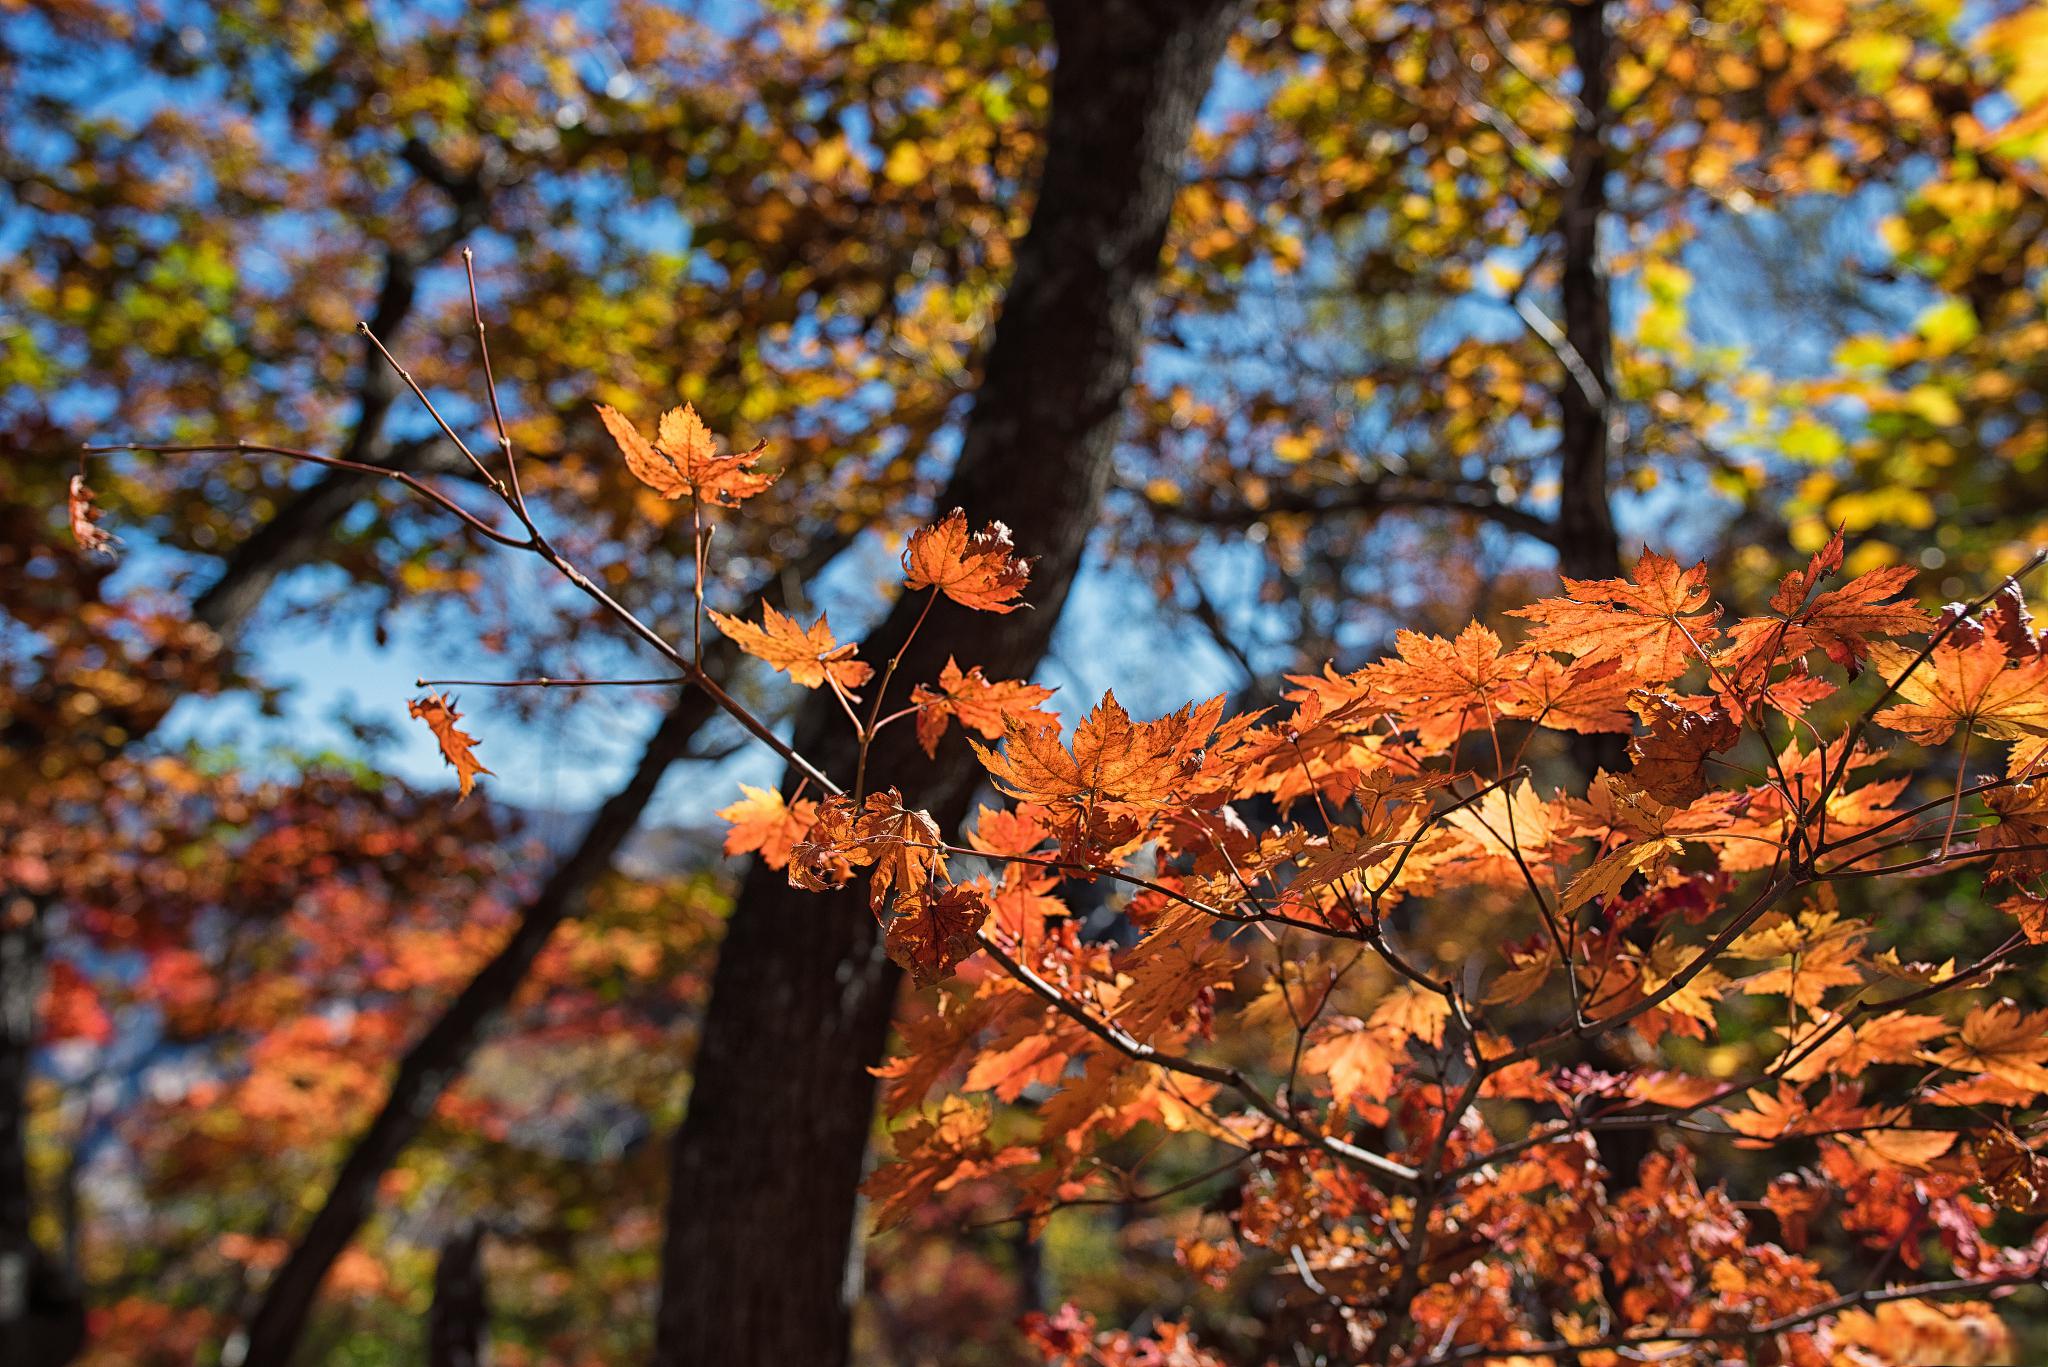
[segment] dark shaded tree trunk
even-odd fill
[[[1563,575],[1584,579],[1610,578],[1621,574],[1620,545],[1612,514],[1611,486],[1620,422],[1612,387],[1612,317],[1609,284],[1599,250],[1601,224],[1607,208],[1612,49],[1607,0],[1567,0],[1571,53],[1580,82],[1578,115],[1569,156],[1569,177],[1560,224],[1563,254],[1562,293],[1568,374],[1560,393],[1562,416],[1560,498],[1556,542]],[[1653,1142],[1649,1130],[1607,1130],[1596,1135],[1596,1145],[1611,1185],[1634,1186]],[[1572,758],[1589,779],[1599,771],[1618,772],[1627,767],[1627,738],[1613,733],[1574,736]],[[1585,1061],[1596,1067],[1616,1067],[1607,1039],[1585,1048]]]
[[[489,1309],[481,1246],[486,1230],[481,1223],[468,1223],[445,1238],[437,1264],[427,1327],[429,1367],[482,1367],[487,1359]]]
[[[41,992],[45,909],[43,899],[22,890],[0,891],[0,1351],[0,1360],[12,1367],[55,1367],[73,1357],[85,1341],[85,1313],[82,1295],[63,1266],[36,1243],[31,1232],[33,1201],[27,1158],[27,1090],[36,1040],[38,999]]]
[[[1611,483],[1620,423],[1612,388],[1612,322],[1609,286],[1600,252],[1600,230],[1607,206],[1612,49],[1607,0],[1567,0],[1571,54],[1579,79],[1578,103],[1559,221],[1562,255],[1563,362],[1567,371],[1559,391],[1561,415],[1559,504],[1553,536],[1562,575],[1580,579],[1610,578],[1620,574],[1620,548],[1612,513]],[[1575,762],[1588,779],[1602,770],[1617,772],[1626,764],[1626,739],[1609,733],[1573,737],[1570,748]]]
[[[1560,221],[1563,261],[1561,286],[1568,373],[1561,389],[1560,501],[1556,532],[1562,574],[1576,578],[1605,578],[1619,573],[1620,556],[1609,497],[1617,412],[1612,389],[1612,319],[1608,284],[1599,253],[1599,235],[1606,208],[1612,59],[1607,0],[1574,0],[1567,4],[1573,60],[1580,77],[1580,108],[1569,155],[1569,174]]]
[[[1008,523],[1022,552],[1037,556],[1027,612],[972,614],[941,601],[905,659],[901,680],[930,680],[950,653],[998,678],[1030,675],[1044,653],[1099,510],[1188,137],[1238,6],[1236,0],[1066,0],[1052,5],[1056,57],[1046,155],[1030,230],[1023,242],[954,473],[940,505]],[[688,1113],[675,1139],[655,1362],[663,1367],[794,1363],[823,1367],[845,1362],[859,1280],[858,1188],[873,1115],[873,1066],[883,1053],[899,980],[862,893],[804,894],[758,863],[750,867],[722,950],[695,1066]],[[898,785],[947,830],[960,824],[981,774],[956,744],[930,764],[901,725],[883,733],[868,763],[876,786]],[[856,744],[832,699],[816,694],[798,720],[797,747],[834,774],[851,774]],[[863,647],[868,659],[892,657],[925,604],[921,595],[902,599]]]

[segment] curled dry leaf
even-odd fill
[[[973,886],[960,884],[940,889],[928,885],[897,899],[885,935],[885,947],[891,959],[910,972],[917,986],[927,986],[949,976],[958,964],[977,951],[976,933],[991,912],[984,895]]]
[[[425,721],[438,742],[445,761],[456,770],[461,794],[464,798],[472,791],[477,776],[493,773],[474,756],[473,748],[479,743],[476,738],[460,729],[456,724],[463,715],[454,708],[453,699],[434,693],[408,703],[411,718]]]
[[[908,588],[914,591],[934,587],[965,607],[1005,614],[1024,604],[1015,601],[1028,581],[1031,559],[1016,556],[1009,529],[1001,522],[991,522],[982,531],[970,533],[964,510],[956,509],[942,521],[914,532],[902,558]]]
[[[1704,768],[1707,756],[1733,747],[1742,738],[1739,723],[1717,707],[1702,711],[1689,709],[1661,695],[1638,694],[1637,706],[1650,731],[1632,740],[1628,750],[1634,766],[1628,778],[1640,791],[1668,806],[1685,807],[1707,790]]]
[[[112,556],[118,540],[98,525],[97,520],[102,514],[94,501],[95,496],[82,475],[72,475],[69,486],[67,508],[71,533],[81,549],[89,554]]]

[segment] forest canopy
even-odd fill
[[[2005,1364],[2048,1352],[2048,629],[2034,619],[2048,558],[2048,5],[1946,1],[724,0],[713,4],[34,0],[0,8],[0,1179],[0,1357],[32,1367],[90,1364],[1217,1364]]]

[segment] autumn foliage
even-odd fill
[[[0,1265],[0,1367],[298,1367],[313,1362],[682,1367],[700,1361],[915,1367],[2006,1366],[2048,1358],[2048,642],[2039,613],[2048,506],[2048,8],[2041,0],[1443,0],[816,0],[408,5],[4,3],[0,8]]]
[[[1912,572],[1890,566],[1847,577],[1839,532],[1750,616],[1724,613],[1706,573],[1648,549],[1616,580],[1564,580],[1561,593],[1512,610],[1516,641],[1476,622],[1451,637],[1401,631],[1392,655],[1354,671],[1299,675],[1272,705],[1235,711],[1219,696],[1143,721],[1106,693],[1066,738],[1047,689],[949,662],[936,680],[897,680],[906,647],[880,663],[763,603],[759,622],[708,613],[743,652],[840,702],[862,758],[848,776],[812,770],[675,646],[634,628],[807,774],[789,794],[752,786],[724,811],[727,853],[754,853],[806,890],[863,883],[889,953],[928,994],[906,1019],[884,1078],[890,1154],[865,1187],[885,1231],[967,1182],[992,1191],[1030,1224],[1074,1203],[1137,1199],[1159,1145],[1194,1146],[1233,1200],[1182,1237],[1178,1257],[1204,1282],[1260,1259],[1273,1269],[1296,1341],[1342,1359],[1424,1364],[1708,1349],[1813,1365],[1884,1363],[1890,1336],[2001,1338],[1992,1296],[2042,1279],[2048,1239],[2023,1218],[2048,1208],[2048,1168],[2027,1115],[2048,1093],[2048,1023],[1999,994],[2000,974],[2048,940],[2048,633],[2032,625],[2017,577],[1935,614],[1911,599]],[[1030,564],[959,509],[906,539],[902,591],[998,614],[1025,608]],[[2007,919],[2002,939],[1935,962],[1887,940],[1867,892],[1960,867],[1977,871]],[[628,471],[659,495],[732,511],[769,485],[679,409],[652,444],[610,409],[603,414]],[[877,735],[901,724],[929,754],[970,752],[1001,801],[947,832],[866,762]],[[1211,1361],[1176,1328],[1137,1345],[1066,1311],[1027,1328],[1049,1362]],[[1808,1249],[1821,1220],[1895,1263],[1902,1281],[1848,1287]],[[468,793],[483,769],[451,700],[433,692],[411,703]],[[497,488],[529,551],[588,586],[524,513],[514,464]],[[1571,778],[1573,746],[1602,734],[1627,738],[1623,767]],[[77,481],[70,514],[82,551],[106,545]],[[1603,1141],[1636,1136],[1632,1172]]]

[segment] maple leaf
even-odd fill
[[[1629,579],[1565,580],[1565,596],[1546,599],[1509,613],[1538,623],[1525,642],[1530,649],[1558,652],[1584,663],[1613,659],[1644,681],[1661,682],[1680,675],[1709,642],[1719,609],[1710,605],[1705,562],[1684,570],[1673,560],[1647,550],[1631,570]]]
[[[1691,710],[1660,694],[1637,694],[1635,705],[1649,727],[1649,735],[1633,738],[1628,748],[1633,767],[1628,778],[1638,789],[1659,802],[1676,807],[1685,807],[1707,791],[1704,765],[1709,755],[1731,748],[1741,739],[1741,728],[1735,720],[1717,706],[1703,712]]]
[[[1788,616],[1744,618],[1729,630],[1729,646],[1716,657],[1720,673],[1746,706],[1767,690],[1775,690],[1774,705],[1783,705],[1786,689],[1795,683],[1802,689],[1826,688],[1805,679],[1772,681],[1769,674],[1776,665],[1800,662],[1811,650],[1820,649],[1838,665],[1851,668],[1868,655],[1874,638],[1924,633],[1933,621],[1916,603],[1887,601],[1906,589],[1917,575],[1910,566],[1894,566],[1868,572],[1843,587],[1819,594],[1807,605],[1802,594],[1790,609],[1780,606],[1789,598],[1784,587],[1771,603]],[[1787,586],[1798,577],[1788,575]]]
[[[1364,1023],[1349,1018],[1332,1022],[1322,1039],[1302,1053],[1302,1069],[1329,1077],[1333,1098],[1340,1106],[1384,1102],[1392,1092],[1396,1052],[1382,1031],[1367,1027]]]
[[[1872,1128],[1857,1134],[1838,1136],[1833,1142],[1840,1143],[1853,1161],[1867,1170],[1881,1172],[1899,1168],[1925,1169],[1954,1145],[1958,1134],[1947,1131]]]
[[[974,609],[1004,614],[1027,605],[1014,601],[1026,585],[1033,560],[1016,556],[1009,529],[1000,522],[992,522],[980,532],[970,533],[965,512],[956,508],[942,521],[920,529],[912,535],[902,557],[907,586],[912,592],[934,586],[958,604]]]
[[[1777,1217],[1785,1247],[1796,1253],[1804,1252],[1808,1244],[1808,1232],[1811,1221],[1827,1204],[1830,1195],[1825,1185],[1793,1175],[1783,1174],[1771,1178],[1762,1203]]]
[[[1222,702],[1221,696],[1196,709],[1192,704],[1155,721],[1134,722],[1110,690],[1077,729],[1071,751],[1061,741],[1057,727],[1004,716],[1005,742],[1000,752],[969,740],[999,789],[1013,798],[1039,802],[1104,799],[1140,805],[1158,805],[1171,797],[1194,771],[1198,751],[1214,730]]]
[[[1037,1154],[1021,1145],[996,1149],[988,1134],[992,1116],[989,1107],[953,1096],[943,1102],[935,1119],[918,1119],[893,1135],[895,1161],[879,1165],[861,1187],[874,1204],[877,1230],[891,1229],[917,1212],[930,1198],[959,1184],[1035,1160]]]
[[[1754,995],[1784,994],[1804,1008],[1815,1008],[1829,988],[1859,984],[1863,979],[1860,969],[1867,928],[1859,921],[1842,919],[1836,911],[1809,907],[1793,918],[1772,912],[1728,946],[1731,957],[1750,959],[1785,959],[1789,962],[1743,979],[1743,990]]]
[[[1846,667],[1867,655],[1871,637],[1915,634],[1928,630],[1932,617],[1914,602],[1884,602],[1907,589],[1917,576],[1911,566],[1896,566],[1870,571],[1841,588],[1820,594],[1800,616],[1800,623],[1832,660]]]
[[[1815,1116],[1800,1089],[1782,1084],[1776,1095],[1754,1088],[1745,1095],[1752,1109],[1738,1112],[1723,1112],[1723,1118],[1731,1129],[1752,1139],[1775,1140],[1799,1134]]]
[[[1370,1028],[1382,1031],[1392,1040],[1416,1039],[1431,1047],[1442,1045],[1445,1026],[1452,1013],[1450,1000],[1440,992],[1410,983],[1393,990],[1376,1005],[1369,1020]]]
[[[945,873],[946,853],[940,848],[940,830],[928,812],[904,808],[900,791],[893,788],[867,795],[862,811],[852,828],[852,842],[862,856],[854,862],[875,865],[870,884],[870,906],[879,913],[894,887],[901,897],[917,896],[935,876]]]
[[[2009,656],[2017,661],[2048,656],[2048,630],[2035,630],[2019,583],[2008,581],[2001,588],[1983,616],[1983,629],[2005,647]]]
[[[1500,637],[1476,621],[1465,628],[1455,640],[1404,630],[1395,633],[1396,657],[1371,665],[1363,672],[1374,688],[1389,699],[1393,709],[1426,748],[1437,749],[1453,743],[1464,730],[1487,725],[1496,711],[1506,685],[1528,671],[1530,657],[1522,654],[1502,655]]]
[[[1038,705],[1049,699],[1055,690],[1018,680],[988,681],[978,666],[962,672],[951,655],[940,673],[937,690],[921,684],[913,688],[912,701],[916,708],[916,736],[928,756],[936,757],[937,747],[953,718],[991,741],[999,739],[1005,734],[1005,718],[1012,715],[1028,718],[1036,725],[1052,724],[1052,719],[1037,711]]]
[[[898,1048],[894,1055],[868,1072],[883,1081],[884,1114],[892,1119],[920,1104],[933,1086],[975,1053],[979,1034],[990,1023],[994,1001],[982,995],[964,999],[956,993],[940,993],[928,1010],[905,1013],[896,1025]]]
[[[2008,898],[1999,905],[1999,909],[2014,917],[2019,924],[2022,932],[2030,944],[2048,944],[2048,897],[2022,892]]]
[[[806,798],[787,805],[778,791],[741,783],[743,799],[717,811],[717,815],[731,824],[724,838],[724,852],[730,856],[757,851],[768,868],[781,870],[788,866],[794,846],[807,835],[817,815],[817,803]]]
[[[95,496],[82,475],[74,475],[70,478],[67,507],[70,530],[78,546],[88,554],[112,557],[119,540],[98,525],[97,519],[102,515],[94,500]]]
[[[1983,802],[1998,818],[1996,824],[1978,832],[1980,848],[2006,850],[1993,859],[1989,877],[1994,881],[2018,882],[2048,872],[2048,780],[2038,780],[1984,793]]]
[[[835,794],[818,804],[808,831],[791,848],[787,874],[789,885],[811,891],[821,891],[842,886],[851,878],[854,865],[873,862],[863,847],[853,838],[857,814],[850,794]]]
[[[1934,1061],[1955,1071],[1983,1073],[2033,1094],[2048,1091],[2048,1010],[2026,1012],[2007,999],[1973,1010],[1966,1017],[1956,1044],[1933,1055]]]
[[[1616,894],[1633,874],[1654,869],[1682,848],[1681,841],[1671,838],[1660,838],[1644,842],[1624,845],[1607,853],[1579,873],[1565,888],[1558,905],[1559,914],[1568,913],[1590,900]]]
[[[972,955],[978,948],[976,934],[991,912],[983,893],[969,884],[958,884],[936,891],[928,885],[898,897],[885,934],[885,947],[891,959],[910,972],[916,985],[923,988],[948,976],[960,962]]]
[[[1874,1066],[1912,1063],[1922,1059],[1925,1044],[1948,1035],[1952,1027],[1942,1018],[1894,1010],[1871,1019],[1852,1029],[1841,1024],[1841,1018],[1828,1012],[1816,1017],[1810,1029],[1798,1034],[1782,1026],[1788,1056],[1797,1060],[1783,1070],[1783,1076],[1795,1082],[1809,1082],[1824,1076],[1856,1077]]]
[[[1829,541],[1812,556],[1806,568],[1789,572],[1783,578],[1778,589],[1768,603],[1772,610],[1787,617],[1794,615],[1804,606],[1809,595],[1821,581],[1841,567],[1844,557],[1844,543],[1843,528],[1838,526]]]
[[[1945,642],[1915,666],[1915,654],[1888,643],[1872,644],[1870,658],[1903,701],[1876,713],[1876,722],[1929,745],[1946,741],[1960,725],[1996,739],[2015,740],[2048,736],[2048,659],[2034,657],[2007,669],[2008,655],[2002,643],[1989,637],[1961,645]]]
[[[1683,987],[1662,1002],[1661,1010],[1711,1026],[1715,1020],[1714,1006],[1728,986],[1728,978],[1711,966],[1694,971],[1701,951],[1666,937],[1658,939],[1642,968],[1641,988],[1646,995],[1653,994],[1686,973],[1692,974]]]
[[[598,405],[599,415],[621,451],[632,474],[664,499],[675,500],[687,493],[696,499],[733,507],[773,485],[775,475],[751,469],[766,443],[744,452],[718,454],[713,439],[690,403],[663,413],[655,442],[649,443],[627,417],[608,405]]]
[[[2007,1209],[2028,1214],[2048,1214],[2048,1159],[2033,1150],[2010,1131],[2001,1130],[1978,1138],[1972,1146],[1972,1154],[1987,1194]]]
[[[762,624],[758,625],[714,610],[709,613],[719,630],[747,653],[763,660],[805,688],[817,688],[829,679],[858,700],[851,692],[872,678],[872,667],[853,658],[857,643],[837,644],[824,613],[808,629],[764,602]]]
[[[456,770],[461,796],[466,798],[472,790],[477,776],[492,774],[473,754],[473,747],[479,743],[476,738],[458,728],[456,724],[463,714],[455,710],[453,699],[434,693],[409,702],[409,712],[412,719],[424,720],[438,741],[444,760]]]
[[[1120,959],[1119,970],[1131,979],[1116,1012],[1119,1023],[1141,1039],[1149,1038],[1175,1020],[1203,1006],[1215,990],[1226,987],[1244,961],[1242,955],[1215,934],[1215,922],[1206,914],[1185,906],[1176,906],[1148,935]]]
[[[1536,656],[1524,674],[1503,681],[1500,691],[1502,715],[1526,719],[1549,729],[1588,733],[1625,733],[1633,730],[1633,718],[1627,708],[1627,698],[1640,681],[1613,659],[1566,665],[1548,653]]]

